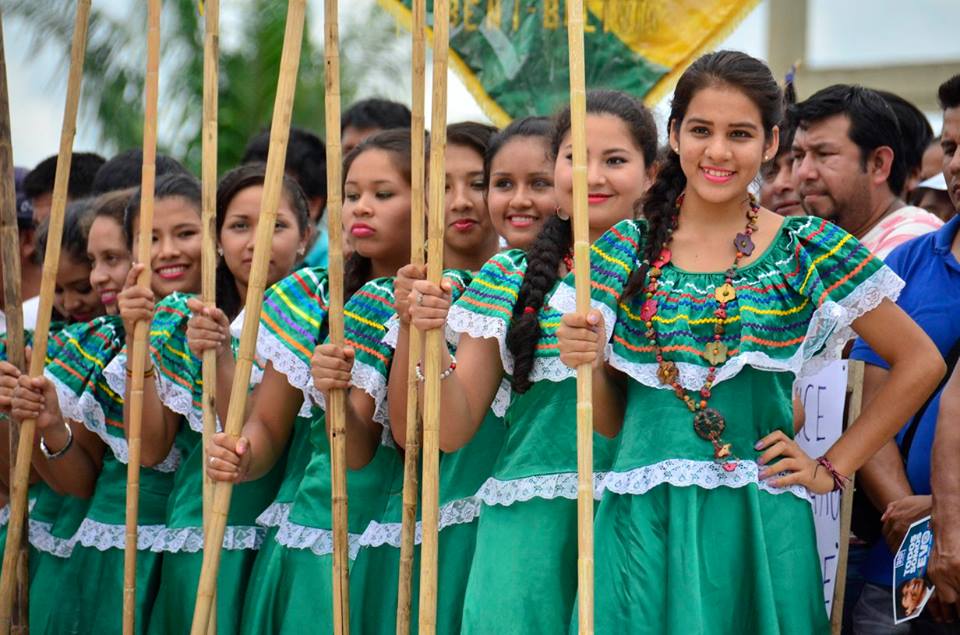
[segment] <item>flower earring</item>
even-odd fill
[[[223,248],[221,247],[217,247],[217,252],[218,256],[222,258],[224,254]]]

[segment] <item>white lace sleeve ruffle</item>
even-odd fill
[[[56,386],[62,409],[64,403],[70,403],[68,411],[62,410],[65,417],[81,423],[104,441],[119,461],[125,464],[129,463],[129,449],[125,438],[110,434],[107,429],[106,418],[100,404],[90,392],[86,391],[77,400],[68,398],[73,393],[50,375],[48,375]],[[118,395],[124,396],[126,388],[126,354],[121,352],[104,368],[103,376],[111,390]],[[182,457],[179,449],[174,445],[163,461],[149,469],[160,472],[171,473],[179,467]],[[61,397],[66,392],[67,398]]]
[[[279,527],[289,516],[292,507],[292,503],[275,501],[268,506],[257,518],[255,522],[258,526],[266,528]]]
[[[501,381],[491,406],[491,410],[497,417],[504,418],[512,398],[512,389],[510,383],[507,378],[503,378]]]
[[[321,556],[333,553],[333,530],[310,527],[295,523],[285,518],[279,527],[276,537],[276,542],[290,549],[309,549],[314,555]],[[361,535],[350,533],[348,537],[348,549],[349,559],[354,560],[359,552]]]
[[[260,384],[262,380],[265,365],[265,361],[259,354],[259,350],[254,352],[256,360],[252,367],[250,379],[250,386],[252,388]],[[243,309],[231,323],[229,329],[231,337],[240,340],[245,316],[245,309]],[[258,332],[258,340],[259,338],[259,330]]]
[[[272,364],[273,368],[285,376],[289,384],[303,394],[303,402],[298,417],[310,418],[313,404],[321,405],[322,401],[317,400],[318,391],[314,389],[310,366],[281,343],[278,338],[265,328],[259,328],[257,342],[257,357]]]
[[[165,527],[158,534],[151,547],[152,552],[185,552],[194,553],[202,550],[204,540],[202,527],[170,528]],[[262,543],[265,533],[265,528],[257,526],[226,526],[222,545],[223,549],[234,551],[249,550],[257,550]]]
[[[669,459],[661,462],[622,472],[610,471],[600,483],[600,490],[623,495],[643,495],[654,487],[666,483],[676,487],[694,486],[706,489],[713,489],[721,487],[734,488],[741,488],[754,483],[759,489],[772,494],[790,493],[804,500],[810,501],[809,490],[800,486],[791,486],[787,488],[777,488],[770,485],[768,481],[758,480],[759,468],[755,461],[739,460],[735,469],[728,473],[718,462],[681,459]]]
[[[905,283],[890,269],[883,266],[839,302],[827,300],[814,311],[803,342],[791,356],[784,359],[774,358],[762,351],[746,351],[731,358],[718,368],[714,385],[733,378],[746,366],[769,372],[791,372],[796,377],[813,375],[827,364],[838,359],[846,343],[855,336],[850,326],[856,319],[876,308],[884,299],[896,301]],[[654,363],[640,363],[628,360],[612,351],[612,347],[607,345],[610,364],[646,386],[659,389],[671,390],[671,386],[662,384],[657,377],[658,364]],[[685,362],[678,362],[679,382],[688,390],[698,390],[704,385],[709,368]]]
[[[438,532],[449,526],[471,523],[480,516],[482,505],[480,499],[476,497],[469,497],[448,502],[438,509]],[[371,521],[361,536],[360,541],[360,546],[374,548],[386,545],[399,549],[401,547],[402,523],[382,523],[375,521]],[[422,539],[422,522],[417,520],[415,528],[415,544],[420,544]]]
[[[508,375],[513,373],[513,358],[506,345],[507,323],[501,319],[492,316],[482,315],[465,309],[455,304],[450,309],[447,320],[447,326],[456,334],[466,334],[476,339],[493,338],[497,340],[504,370]]]
[[[390,426],[389,410],[387,398],[388,385],[387,380],[378,369],[368,364],[355,361],[351,375],[351,382],[352,386],[359,388],[369,395],[374,401],[375,406],[373,420],[382,426],[381,444],[390,447],[395,447]],[[324,394],[311,385],[311,399],[321,410],[326,411],[326,404]]]

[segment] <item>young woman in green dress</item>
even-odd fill
[[[822,218],[785,218],[759,207],[749,192],[764,159],[776,155],[781,107],[780,91],[765,63],[738,52],[721,51],[700,57],[679,79],[670,114],[670,152],[644,202],[645,219],[622,221],[594,243],[590,284],[597,309],[586,314],[567,313],[557,334],[564,364],[593,364],[594,430],[620,440],[615,462],[601,484],[602,500],[595,518],[595,616],[597,633],[829,633],[809,495],[835,490],[890,437],[937,383],[944,367],[931,341],[893,302],[903,283],[853,237]],[[795,376],[838,356],[853,328],[891,364],[889,383],[823,458],[809,458],[793,440],[791,389]],[[885,180],[891,157],[888,149],[864,158],[864,168]],[[551,300],[561,311],[574,311],[572,276]],[[830,169],[826,147],[822,167]]]
[[[255,231],[259,217],[265,167],[260,163],[229,171],[218,184],[216,227],[219,251],[217,308],[205,308],[197,298],[182,292],[169,294],[153,311],[150,292],[136,286],[129,287],[121,307],[125,320],[151,319],[151,359],[156,377],[144,387],[143,463],[148,466],[163,453],[178,447],[184,458],[176,472],[167,505],[163,528],[151,549],[164,555],[157,595],[147,632],[184,632],[190,629],[202,557],[202,476],[201,353],[209,347],[218,351],[218,384],[216,388],[220,421],[225,419],[233,373],[235,342],[230,339],[229,322],[241,309],[249,277]],[[218,590],[218,632],[237,632],[247,578],[263,534],[254,521],[272,499],[281,475],[282,465],[267,479],[244,486],[234,499],[228,518]],[[184,279],[193,282],[185,291],[196,292],[199,279],[199,217],[195,208],[192,216],[184,213],[172,237],[156,240],[154,271],[159,287]],[[307,203],[293,180],[285,179],[274,232],[268,282],[274,282],[288,273],[305,247]],[[107,370],[108,379],[123,372],[126,361],[118,359]]]
[[[447,291],[421,280],[413,284],[412,325],[424,330],[447,326],[460,333],[455,368],[449,355],[443,365],[451,370],[442,381],[440,448],[451,453],[470,442],[492,405],[505,377],[511,386],[505,417],[506,437],[490,476],[476,494],[483,503],[476,539],[476,548],[464,596],[462,633],[561,632],[568,625],[576,592],[576,500],[575,385],[557,355],[555,331],[560,315],[546,302],[570,266],[572,189],[569,111],[558,115],[551,145],[557,209],[526,252],[514,249],[497,255],[487,263],[452,309]],[[656,129],[651,114],[636,100],[618,91],[591,92],[587,98],[587,129],[589,164],[591,234],[596,238],[619,220],[633,217],[635,204],[645,191],[656,152]],[[610,459],[612,443],[598,437],[595,451],[599,466]]]

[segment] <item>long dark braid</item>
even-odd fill
[[[514,358],[512,389],[519,393],[526,392],[532,385],[529,376],[533,367],[534,355],[541,333],[538,314],[549,292],[559,278],[559,265],[564,255],[569,252],[573,242],[571,222],[552,215],[545,223],[540,233],[528,250],[528,263],[514,308],[514,313],[506,338],[507,346]]]
[[[782,94],[768,67],[761,61],[741,52],[723,50],[701,56],[684,72],[678,82],[671,105],[669,128],[679,139],[681,126],[691,101],[696,93],[705,88],[720,86],[732,87],[742,92],[755,104],[761,116],[765,138],[769,141],[774,126],[781,120],[783,109]],[[643,203],[643,211],[647,221],[647,234],[638,254],[643,264],[630,276],[621,300],[627,300],[643,288],[650,263],[656,259],[676,226],[679,212],[676,202],[686,186],[686,181],[677,152],[668,150],[668,154],[662,161],[655,181],[648,191]]]
[[[623,293],[622,300],[627,300],[641,290],[644,284],[650,263],[655,260],[675,229],[679,211],[676,204],[678,198],[685,189],[687,179],[681,168],[679,155],[670,150],[659,166],[658,175],[654,183],[648,190],[644,199],[643,208],[647,223],[647,230],[644,243],[640,248],[643,263],[631,274]]]

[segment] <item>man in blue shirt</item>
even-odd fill
[[[877,540],[860,570],[867,582],[854,611],[854,633],[960,633],[959,625],[936,625],[926,615],[911,623],[893,626],[891,589],[893,553],[911,523],[931,513],[930,461],[939,407],[939,394],[935,394],[918,417],[906,423],[896,438],[897,446],[890,444],[876,455],[858,474],[858,481],[876,507],[883,511],[883,532],[885,540]],[[946,359],[960,339],[960,217],[956,217],[937,231],[914,239],[894,250],[885,261],[907,284],[897,303],[925,330]],[[867,363],[864,387],[864,400],[881,384],[887,371],[886,363],[862,341],[858,340],[850,356]]]

